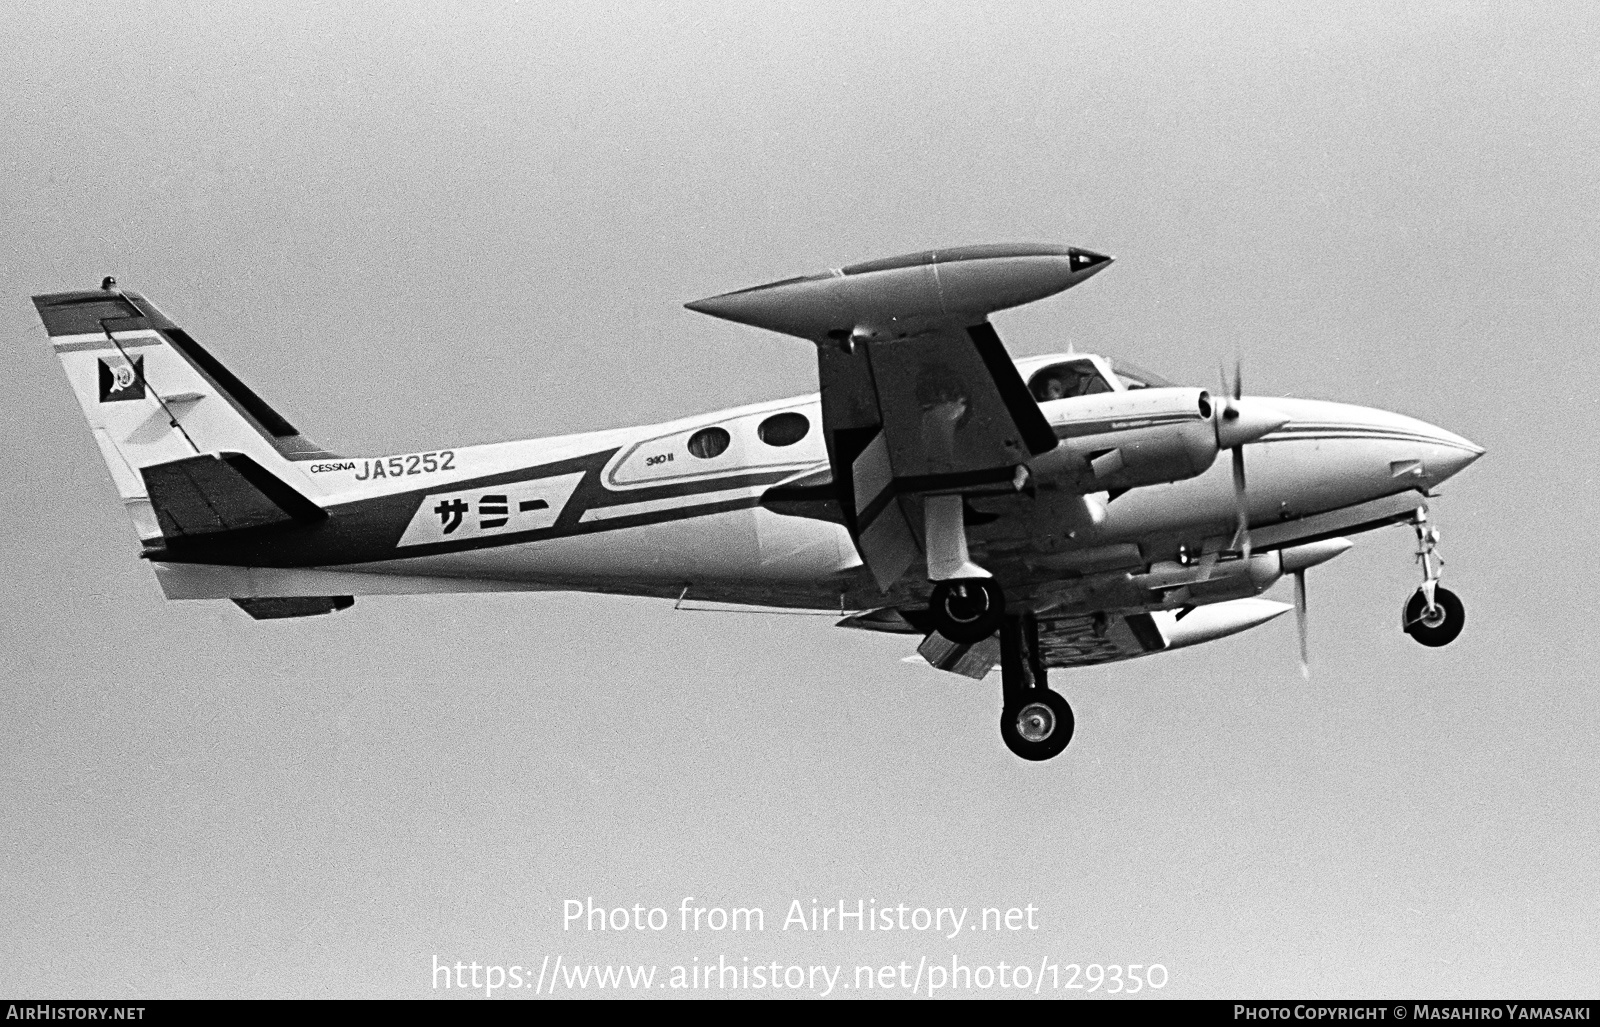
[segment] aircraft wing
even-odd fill
[[[984,321],[971,326],[951,325],[902,338],[863,341],[852,347],[828,346],[818,348],[822,409],[836,491],[864,559],[882,588],[889,588],[921,554],[923,545],[923,495],[1013,490],[1021,481],[1017,470],[1032,456],[1055,447],[1056,437],[1016,371],[992,326]]]
[[[1289,604],[1258,598],[1239,598],[1180,611],[1139,611],[1116,614],[1042,614],[1038,620],[1038,646],[1048,668],[1071,668],[1129,659],[1213,641],[1266,623],[1294,609]],[[994,635],[972,644],[957,643],[933,632],[920,644],[917,654],[933,667],[980,680],[1001,663],[1001,647]],[[920,635],[924,630],[906,619],[904,612],[888,607],[844,617],[837,626],[895,634]]]
[[[1013,491],[1025,480],[1019,471],[1030,458],[1055,448],[1058,440],[986,317],[990,312],[1041,298],[1075,285],[1109,264],[1109,258],[1078,249],[1052,246],[993,246],[929,252],[882,260],[697,301],[690,309],[810,339],[817,344],[823,420],[832,471],[832,487],[850,532],[880,587],[887,591],[925,551],[925,497]]]

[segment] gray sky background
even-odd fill
[[[0,10],[0,281],[10,358],[0,403],[12,466],[0,486],[9,529],[0,606],[0,993],[40,996],[429,995],[430,958],[537,966],[541,957],[673,963],[726,956],[799,963],[941,959],[1165,964],[1170,996],[1593,995],[1600,956],[1600,701],[1594,687],[1595,324],[1600,313],[1600,15],[1593,4],[1003,4],[588,5],[284,4],[250,15],[203,3],[51,3]],[[1390,528],[1311,576],[1313,679],[1300,680],[1290,621],[1192,651],[1054,677],[1079,715],[1073,747],[1045,766],[1015,760],[997,738],[998,689],[900,662],[906,641],[832,629],[828,620],[676,613],[659,601],[546,594],[370,599],[335,617],[258,625],[230,605],[163,601],[26,297],[119,277],[150,296],[311,436],[336,451],[377,454],[644,422],[814,389],[810,346],[684,312],[683,301],[796,273],[931,246],[1006,240],[1062,241],[1118,255],[1118,264],[1079,291],[996,319],[1013,353],[1102,350],[1199,385],[1241,354],[1250,392],[1333,398],[1403,411],[1464,434],[1490,450],[1433,505],[1469,625],[1455,646],[1431,652],[1398,632],[1399,608],[1416,583],[1409,531]],[[1041,931],[1017,936],[786,935],[776,929],[791,898],[1041,908]],[[607,905],[760,904],[771,919],[763,937],[563,934],[561,900],[590,895]]]

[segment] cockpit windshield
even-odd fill
[[[1034,374],[1029,382],[1029,389],[1035,400],[1041,403],[1061,399],[1115,391],[1092,360],[1081,358],[1047,366]]]

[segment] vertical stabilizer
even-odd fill
[[[281,478],[299,478],[291,472],[294,462],[330,456],[301,434],[173,322],[137,293],[118,289],[111,278],[98,290],[40,295],[32,298],[141,540],[151,541],[162,537],[162,527],[150,501],[144,472],[148,468],[221,452],[240,454]]]

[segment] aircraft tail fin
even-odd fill
[[[111,278],[98,290],[38,295],[32,298],[140,538],[145,541],[276,523],[277,519],[302,520],[320,509],[283,480],[302,477],[292,469],[298,461],[332,456],[305,437],[185,332],[138,293],[118,289]]]

